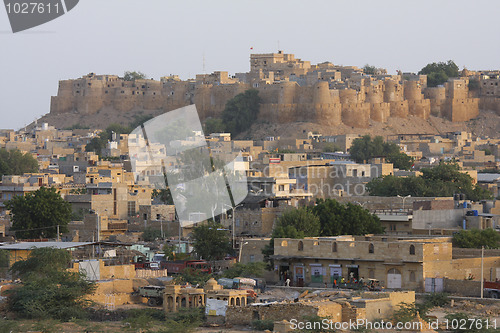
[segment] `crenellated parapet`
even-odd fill
[[[225,72],[197,75],[195,80],[182,80],[175,76],[164,77],[159,80],[144,80],[126,81],[115,75],[96,75],[92,73],[78,79],[60,81],[57,95],[51,98],[51,114],[73,113],[92,115],[104,108],[114,110],[118,113],[139,110],[169,111],[187,105],[196,104],[201,120],[221,116],[228,100],[248,89],[257,89],[262,100],[259,118],[272,123],[313,122],[333,126],[341,124],[354,127],[368,127],[371,121],[385,123],[391,117],[406,118],[410,116],[428,119],[430,115],[447,118],[451,121],[466,121],[478,116],[479,108],[493,110],[500,114],[500,99],[499,78],[481,80],[479,90],[473,95],[469,94],[469,78],[451,79],[442,86],[428,88],[426,75],[411,74],[389,75],[381,72],[376,75],[367,75],[358,67],[338,66],[328,62],[314,65],[296,58],[292,55],[280,52],[269,54],[251,56],[251,70],[247,73],[238,73],[232,76]]]

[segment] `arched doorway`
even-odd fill
[[[401,274],[401,273],[398,269],[394,268],[393,268],[388,271],[387,276],[387,288],[390,289],[400,289],[402,285]]]

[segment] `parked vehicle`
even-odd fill
[[[134,263],[135,269],[160,269],[160,265],[156,262],[151,262],[147,261],[143,258],[139,258],[137,262]]]
[[[149,307],[150,306],[158,306],[162,305],[163,301],[163,295],[165,287],[161,286],[154,286],[150,285],[148,286],[140,287],[138,291],[139,295],[148,299],[147,303]]]
[[[189,268],[197,270],[201,270],[202,272],[210,274],[212,271],[210,265],[206,261],[202,260],[179,260],[175,261],[165,261],[160,263],[160,267],[163,269],[167,269],[168,274],[179,274],[186,269]]]
[[[498,299],[500,298],[500,282],[495,282],[485,281],[483,286],[484,294],[488,297]]]

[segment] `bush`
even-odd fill
[[[274,322],[271,320],[253,320],[251,324],[252,328],[259,331],[264,331],[266,330],[273,331],[274,327]]]
[[[414,303],[407,303],[403,302],[398,305],[398,309],[394,311],[393,316],[393,322],[403,322],[401,323],[409,322],[415,319],[418,313],[422,319],[425,319],[427,312],[427,308],[424,306],[418,306]]]
[[[448,296],[450,295],[447,293],[432,293],[430,294],[425,296],[425,303],[429,308],[436,307],[442,307],[448,305],[450,302]]]
[[[143,233],[142,235],[142,239],[146,242],[156,241],[154,240],[159,239],[161,239],[162,238],[161,231],[156,229],[146,228]]]

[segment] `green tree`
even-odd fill
[[[211,220],[209,220],[207,224],[201,225],[194,228],[192,236],[194,250],[199,256],[208,261],[212,261],[224,258],[228,253],[234,252],[233,251],[231,244],[226,231],[222,229],[222,225]]]
[[[36,191],[29,193],[24,196],[17,196],[6,202],[6,207],[13,213],[13,224],[10,230],[16,232],[16,238],[37,238],[41,237],[54,238],[57,234],[57,225],[59,225],[59,231],[63,233],[68,231],[67,226],[71,219],[72,215],[72,211],[71,204],[65,201],[60,195],[55,188],[50,188],[42,187]]]
[[[89,152],[90,151],[94,152],[100,156],[102,152],[102,149],[106,148],[107,143],[112,140],[113,134],[114,132],[118,138],[120,134],[128,134],[133,130],[129,127],[114,123],[109,125],[106,129],[99,134],[99,136],[92,138],[90,142],[85,146],[85,151]]]
[[[434,196],[441,197],[452,196],[456,193],[464,193],[469,200],[476,201],[493,198],[491,192],[478,186],[477,184],[473,184],[473,179],[467,174],[460,171],[460,167],[454,162],[441,162],[439,165],[432,168],[423,168],[421,177],[412,176],[408,177],[397,177],[389,175],[374,179],[367,184],[367,189],[372,196],[393,196],[400,195],[404,196],[409,195],[420,197],[430,197]]]
[[[29,153],[23,153],[18,150],[9,150],[2,148],[0,150],[0,177],[4,175],[21,175],[27,173],[37,172],[39,168],[37,160]]]
[[[142,79],[146,79],[146,74],[142,73],[143,72],[129,71],[125,71],[123,79],[126,81],[133,81]]]
[[[413,158],[402,152],[392,152],[394,153],[390,153],[387,157],[387,162],[392,163],[394,167],[399,169],[402,170],[410,170],[413,164]]]
[[[223,275],[225,278],[246,277],[261,277],[264,275],[266,267],[265,263],[261,262],[251,262],[247,264],[237,263],[228,269],[224,271]]]
[[[273,261],[271,257],[274,253],[274,238],[289,238],[300,239],[306,237],[312,237],[319,236],[321,227],[319,218],[315,215],[306,207],[303,207],[286,211],[280,216],[272,233],[270,243],[263,248],[262,252],[264,256],[264,261],[269,263],[267,269],[271,269],[273,265]]]
[[[148,242],[155,241],[156,239],[160,239],[162,238],[161,231],[157,229],[147,228],[143,231],[142,235],[142,239],[146,242]]]
[[[225,125],[222,119],[218,118],[210,118],[205,121],[204,128],[204,133],[207,135],[214,133],[221,133],[225,132]]]
[[[22,281],[22,285],[9,291],[8,308],[22,317],[35,319],[48,318],[63,320],[82,317],[90,303],[85,297],[94,292],[95,286],[94,282],[87,281],[81,273],[70,272],[66,269],[71,265],[71,256],[68,251],[54,248],[40,248],[32,250],[26,260],[16,262],[11,268],[11,272]]]
[[[368,75],[375,75],[377,68],[368,64],[367,64],[362,68],[364,73]]]
[[[242,93],[238,94],[227,102],[223,112],[222,117],[226,130],[234,136],[249,129],[257,118],[262,100],[257,89],[250,89]]]
[[[380,219],[376,215],[372,214],[367,210],[358,205],[347,203],[349,204],[344,205],[333,199],[318,199],[315,206],[313,207],[312,212],[319,218],[321,227],[321,236],[353,235],[376,234],[383,233],[384,229],[381,225]]]
[[[500,248],[500,234],[492,229],[486,229],[482,230],[476,229],[469,230],[462,230],[454,234],[452,241],[454,246],[461,248],[480,248],[483,246],[488,249],[495,249]]]
[[[444,62],[432,63],[428,64],[420,70],[418,74],[423,74],[427,75],[427,85],[430,87],[435,87],[441,85],[445,82],[450,78],[460,76],[458,67],[452,60],[448,60],[450,61]]]
[[[378,157],[386,157],[388,162],[393,163],[395,168],[408,170],[412,164],[413,159],[400,151],[399,146],[394,143],[385,142],[381,136],[377,136],[372,139],[370,135],[366,135],[361,138],[358,138],[353,141],[349,151],[352,159],[358,163],[364,163],[373,158]]]
[[[323,152],[333,152],[342,151],[342,150],[339,146],[332,143],[326,143],[323,147]]]

